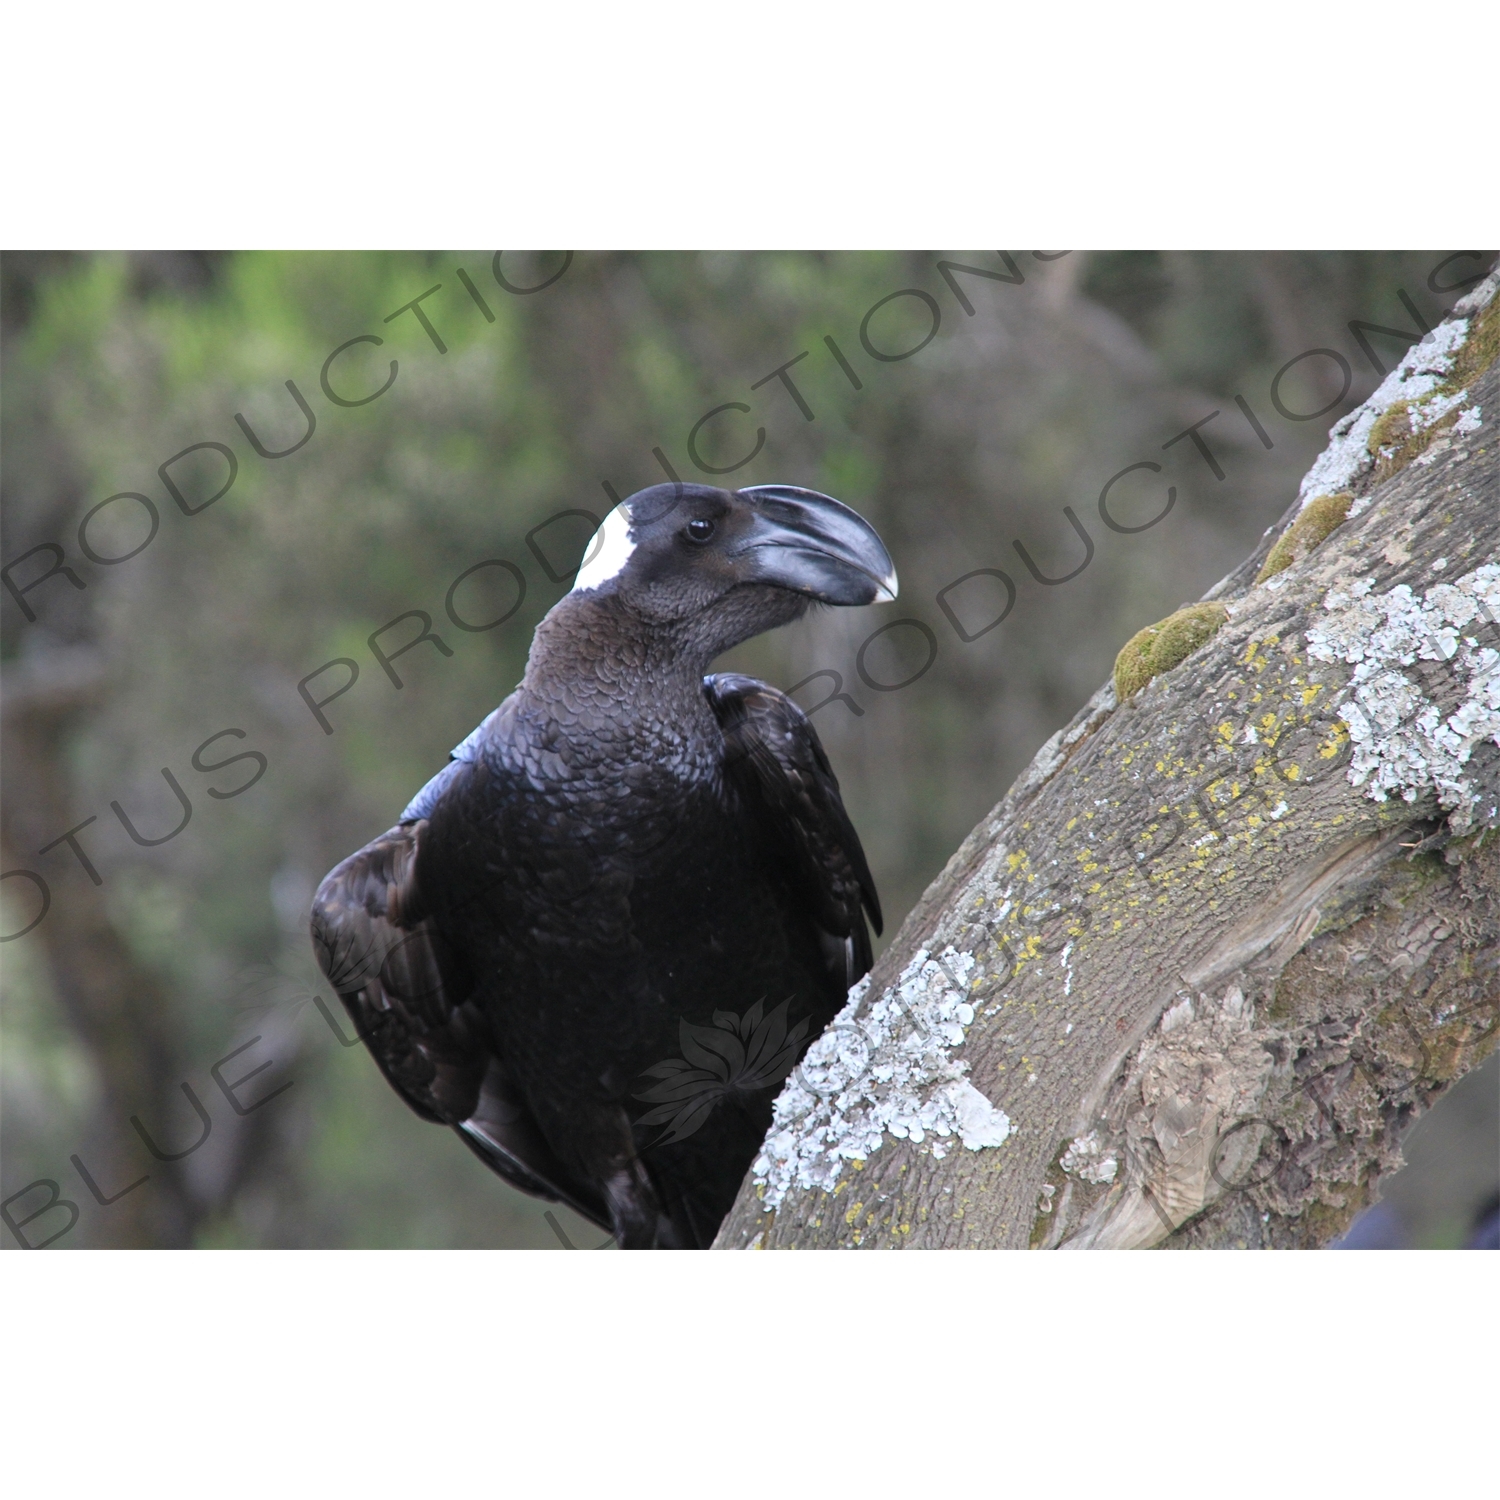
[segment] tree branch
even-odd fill
[[[901,1246],[958,1247],[1318,1246],[1339,1235],[1397,1165],[1403,1131],[1454,1081],[1493,1050],[1500,1026],[1500,454],[1491,435],[1500,405],[1500,279],[1493,275],[1408,357],[1364,407],[1342,420],[1284,520],[1208,597],[1132,640],[1107,683],[970,835],[784,1090],[770,1136],[717,1240],[720,1247]]]

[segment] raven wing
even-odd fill
[[[566,1204],[605,1228],[611,1227],[607,1210],[594,1192],[574,1180],[557,1161],[492,1049],[483,1017],[469,999],[473,986],[461,956],[445,944],[426,910],[417,876],[419,850],[428,824],[426,815],[466,764],[455,760],[418,795],[403,821],[336,866],[321,883],[313,904],[312,935],[318,962],[386,1079],[420,1117],[451,1126],[492,1170],[525,1192]]]
[[[705,678],[705,693],[725,736],[725,774],[751,804],[762,810],[780,848],[789,880],[820,928],[841,946],[849,985],[869,971],[873,958],[865,913],[878,934],[883,929],[879,901],[859,838],[844,808],[836,778],[814,728],[802,710],[785,694],[756,679],[736,674],[716,674]]]

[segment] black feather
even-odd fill
[[[866,915],[879,933],[881,912],[868,866],[813,725],[784,694],[747,676],[702,676],[705,664],[736,641],[799,615],[813,598],[863,600],[895,579],[878,537],[851,511],[808,491],[742,492],[661,486],[637,512],[628,541],[539,626],[523,684],[454,753],[393,828],[333,869],[317,891],[312,928],[319,961],[387,1079],[421,1117],[451,1126],[496,1173],[531,1194],[567,1203],[632,1246],[709,1244],[765,1134],[780,1084],[873,960]]]

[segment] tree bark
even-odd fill
[[[1500,1027],[1500,456],[1492,433],[1500,407],[1500,278],[1491,274],[1361,408],[1340,422],[1282,523],[1201,602],[1130,643],[1112,681],[1054,738],[949,861],[836,1023],[813,1047],[778,1101],[776,1123],[715,1243],[720,1247],[1319,1247],[1338,1237],[1399,1164],[1402,1133],[1456,1080],[1493,1050]]]

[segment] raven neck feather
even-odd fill
[[[594,738],[630,735],[642,727],[669,731],[674,738],[718,739],[717,723],[704,697],[702,679],[713,657],[680,622],[659,623],[640,618],[611,596],[567,595],[538,626],[520,690],[523,703],[565,729],[573,724]]]

